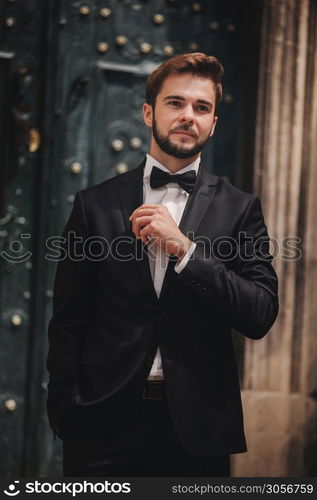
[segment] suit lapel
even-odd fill
[[[123,175],[121,179],[120,202],[127,233],[132,236],[132,225],[129,219],[132,212],[139,206],[143,203],[143,174],[144,166],[145,162],[142,162],[138,167],[133,170],[129,171],[128,174]]]
[[[193,240],[198,227],[213,199],[216,189],[217,178],[215,175],[211,174],[200,166],[194,190],[189,198],[184,210],[179,226],[182,233],[186,235],[189,239]],[[160,299],[162,299],[166,292],[174,272],[174,267],[178,259],[171,257],[167,268],[160,295]]]
[[[133,211],[138,207],[143,204],[143,178],[145,159],[136,169],[132,170],[127,174],[123,176],[121,181],[120,200],[121,208],[128,236],[132,238],[134,243],[134,255],[137,256],[135,261],[138,270],[146,288],[147,288],[150,294],[153,294],[155,300],[157,300],[157,296],[154,287],[150,269],[146,247],[141,240],[137,239],[132,231],[132,225],[129,218]]]

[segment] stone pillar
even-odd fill
[[[317,221],[317,0],[265,0],[263,13],[257,115],[254,173],[254,192],[260,197],[276,257],[274,264],[279,277],[280,291],[280,312],[277,320],[271,331],[265,338],[258,341],[247,340],[245,344],[245,362],[242,389],[248,447],[248,453],[233,457],[233,476],[286,476],[317,475],[317,286]],[[300,238],[301,242],[292,241],[288,243],[296,247],[297,254],[292,258],[285,238]]]

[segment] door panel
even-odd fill
[[[0,131],[1,135],[0,156],[0,298],[1,329],[0,344],[0,443],[2,454],[7,459],[0,462],[1,474],[58,475],[61,469],[61,443],[53,439],[47,423],[45,407],[47,377],[45,362],[47,349],[46,332],[51,313],[52,289],[56,263],[47,256],[47,238],[60,234],[70,212],[76,191],[136,167],[148,149],[150,133],[143,123],[141,110],[144,99],[146,78],[157,65],[172,55],[186,52],[201,51],[218,56],[225,68],[224,98],[219,110],[219,120],[215,134],[203,153],[208,170],[234,181],[237,172],[238,132],[241,115],[239,110],[241,53],[241,22],[248,8],[248,2],[240,0],[204,0],[197,2],[182,0],[91,0],[87,1],[37,0],[10,1],[0,0],[0,18],[3,22],[0,28]],[[11,249],[13,241],[20,248],[19,252]],[[12,257],[22,260],[18,263]]]

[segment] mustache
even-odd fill
[[[170,131],[170,133],[179,132],[186,132],[195,138],[197,138],[198,137],[195,131],[190,128],[191,127],[187,125],[183,125],[175,128]]]

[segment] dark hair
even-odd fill
[[[195,75],[211,79],[215,83],[216,91],[216,108],[222,98],[222,86],[221,82],[224,72],[223,66],[216,57],[197,52],[198,53],[192,53],[174,56],[164,62],[149,75],[146,86],[146,102],[154,108],[155,106],[156,98],[161,89],[166,78],[171,74],[184,73],[191,73]]]

